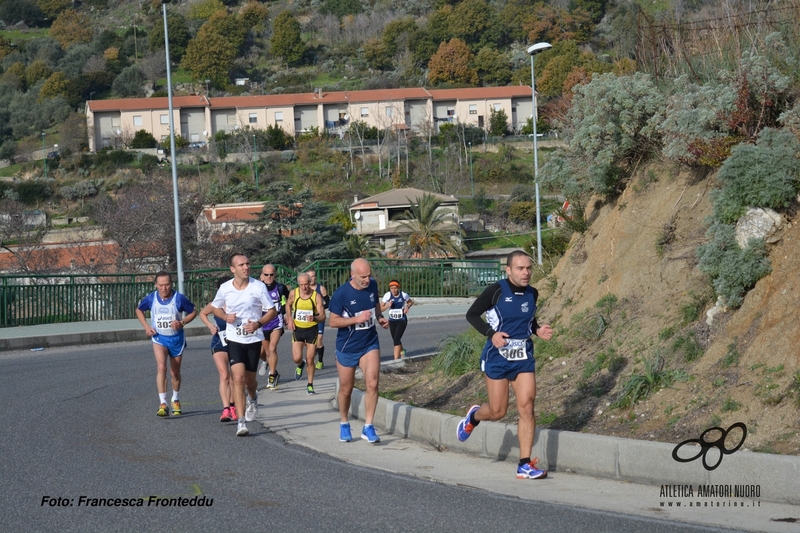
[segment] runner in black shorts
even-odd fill
[[[236,410],[240,417],[236,435],[243,436],[250,434],[245,422],[254,420],[257,414],[258,397],[256,376],[263,337],[263,325],[277,316],[278,304],[272,301],[264,284],[249,276],[250,268],[249,260],[244,254],[235,253],[230,256],[230,268],[234,278],[220,286],[212,303],[213,314],[226,322],[226,338],[229,350],[229,360],[234,381],[234,395]],[[245,409],[245,387],[249,393]]]
[[[286,305],[286,324],[293,333],[292,354],[296,367],[295,380],[301,379],[304,367],[308,366],[308,375],[307,394],[314,394],[313,381],[315,370],[314,359],[318,332],[317,323],[326,319],[321,295],[314,291],[311,285],[309,275],[301,272],[298,276],[298,287],[291,292]],[[306,356],[303,360],[303,350],[304,346],[306,350]]]
[[[405,350],[402,345],[401,339],[406,329],[408,321],[407,316],[407,312],[413,304],[413,301],[406,292],[401,291],[400,284],[397,280],[391,280],[389,284],[389,291],[383,296],[381,310],[388,313],[389,327],[392,337],[394,345],[393,351],[394,359],[399,359],[405,356]]]

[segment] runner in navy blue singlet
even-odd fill
[[[531,459],[535,431],[534,403],[536,392],[534,346],[530,336],[534,334],[545,341],[552,337],[552,328],[548,325],[538,326],[535,316],[538,293],[535,288],[529,286],[532,269],[532,259],[521,250],[510,253],[506,262],[507,279],[489,285],[472,305],[466,315],[469,323],[487,338],[481,357],[481,368],[485,375],[488,398],[488,403],[473,406],[457,427],[457,438],[465,442],[479,422],[485,420],[496,421],[504,417],[507,411],[509,396],[509,383],[514,390],[519,414],[518,431],[520,458],[517,473],[518,479],[533,479],[546,477],[547,472],[537,468],[538,457]],[[485,313],[486,322],[480,317]]]

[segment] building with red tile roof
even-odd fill
[[[437,131],[440,124],[454,122],[486,128],[491,111],[503,110],[509,118],[509,129],[518,131],[532,114],[532,94],[529,86],[508,86],[437,90],[414,88],[327,92],[319,90],[309,93],[222,97],[209,97],[198,95],[173,97],[173,121],[179,134],[191,143],[204,144],[219,131],[231,132],[247,126],[261,130],[276,124],[293,136],[316,129],[341,135],[352,120],[363,121],[369,126],[381,129],[407,130],[414,133]],[[108,146],[123,147],[132,139],[136,131],[146,130],[158,140],[167,140],[169,133],[169,109],[167,97],[129,99],[91,100],[87,103],[86,116],[89,133],[89,146],[92,151]]]

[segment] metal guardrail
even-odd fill
[[[153,273],[146,274],[52,275],[0,276],[0,327],[84,321],[128,319],[135,318],[136,305],[145,295],[154,290]],[[495,261],[455,260],[397,260],[375,259],[371,261],[374,276],[382,292],[388,290],[388,282],[393,279],[400,281],[403,291],[414,297],[466,297],[476,295],[488,284],[504,276],[500,263]],[[349,280],[351,259],[317,261],[297,271],[282,265],[276,265],[278,281],[289,286],[295,286],[297,273],[314,267],[319,282],[326,286],[331,293],[338,287]],[[228,269],[184,271],[184,293],[197,306],[203,306],[215,296],[218,278],[231,275]],[[260,267],[253,267],[252,273],[256,278]]]

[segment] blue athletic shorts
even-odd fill
[[[323,335],[324,333],[325,326],[325,322],[319,322],[318,325],[317,330],[319,335]]]
[[[354,368],[358,367],[360,359],[367,353],[374,350],[379,350],[379,344],[377,341],[368,347],[363,353],[355,354],[343,353],[337,349],[335,353],[337,361],[345,367]]]
[[[166,347],[170,356],[174,358],[182,356],[184,350],[187,345],[184,332],[181,329],[177,334],[168,336],[157,334],[152,337],[152,342],[159,345]]]
[[[530,372],[535,373],[535,361],[532,352],[526,360],[511,362],[499,355],[496,350],[490,350],[491,343],[487,342],[481,355],[481,369],[488,378],[495,379],[506,379],[511,381],[515,380],[518,374],[526,372]]]
[[[218,334],[212,335],[211,346],[211,350],[212,354],[219,352],[223,352],[228,353],[228,345],[223,345]]]

